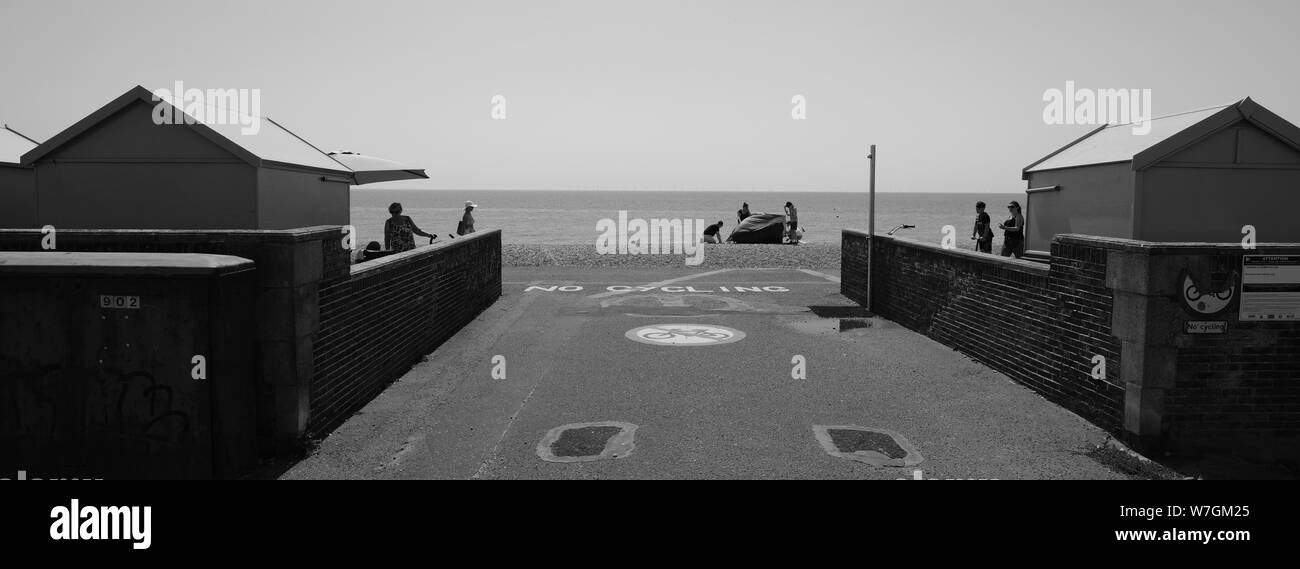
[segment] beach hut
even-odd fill
[[[4,125],[0,130],[0,228],[36,228],[36,203],[34,170],[21,164],[21,156],[38,146],[37,142]]]
[[[1243,238],[1243,226],[1254,226],[1260,242],[1300,242],[1300,225],[1294,218],[1300,207],[1300,129],[1247,97],[1237,103],[1151,119],[1148,128],[1137,124],[1105,125],[1030,165],[1022,173],[1029,186],[1026,208],[1028,250],[1047,251],[1055,234],[1076,233],[1163,242],[1236,242]]]
[[[284,229],[322,225],[347,225],[350,219],[350,186],[360,184],[355,171],[269,118],[259,117],[255,130],[246,123],[205,121],[181,111],[183,103],[173,106],[139,85],[23,155],[22,164],[35,168],[38,223],[67,228],[211,229]],[[422,171],[402,168],[406,177],[425,177]],[[159,125],[158,116],[170,117]]]

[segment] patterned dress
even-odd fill
[[[400,252],[415,249],[414,234],[414,224],[409,216],[402,215],[389,218],[385,224],[385,249]]]

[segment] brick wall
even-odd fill
[[[353,266],[348,277],[327,282],[320,290],[320,330],[314,342],[314,371],[311,387],[309,436],[320,435],[333,429],[494,302],[501,295],[501,240],[499,231],[481,233]]]
[[[1118,430],[1123,417],[1123,384],[1119,375],[1120,342],[1110,334],[1111,297],[1105,283],[1106,250],[1075,245],[1053,249],[1054,260],[1051,266],[962,250],[944,250],[938,246],[881,236],[876,239],[872,311],[958,350],[1109,430]],[[868,242],[865,233],[845,230],[842,243],[842,294],[866,304],[866,254]],[[1107,360],[1106,380],[1092,380],[1093,355],[1104,355]]]
[[[845,230],[842,242],[842,294],[865,305],[868,242],[874,240],[873,311],[967,354],[1141,448],[1188,453],[1225,452],[1262,460],[1300,461],[1300,322],[1244,322],[1239,319],[1242,251],[1239,244],[1175,244],[1061,234],[1053,240],[1050,264],[1041,265],[882,236],[870,241],[863,232]],[[1191,275],[1200,290],[1219,291],[1235,286],[1238,293],[1221,311],[1206,315],[1191,308],[1182,296],[1184,279]],[[1252,255],[1300,255],[1300,245],[1260,243]],[[1191,321],[1215,321],[1227,327],[1223,334],[1188,334],[1184,327]],[[1092,379],[1093,356],[1106,357],[1106,379]]]
[[[1125,341],[1125,350],[1142,348],[1142,385],[1133,387],[1130,406],[1139,410],[1146,419],[1144,438],[1151,444],[1179,453],[1228,453],[1264,460],[1300,461],[1300,321],[1243,321],[1240,316],[1242,262],[1244,255],[1300,255],[1300,244],[1258,244],[1255,251],[1244,251],[1239,244],[1160,244],[1110,239],[1112,261],[1109,273],[1117,294],[1117,332]],[[1200,291],[1234,291],[1230,301],[1218,312],[1208,314],[1195,311],[1183,296],[1185,280],[1189,278]],[[1217,322],[1226,329],[1220,334],[1188,334],[1187,322]]]
[[[1244,341],[1248,336],[1204,336],[1177,351],[1177,375],[1174,386],[1164,394],[1164,415],[1167,443],[1175,449],[1193,444],[1225,450],[1234,447],[1267,447],[1282,439],[1295,440],[1300,432],[1300,324],[1275,325],[1250,341]]]

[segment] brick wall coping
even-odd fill
[[[254,262],[244,258],[225,255],[181,253],[118,253],[45,251],[41,252],[0,252],[0,274],[13,275],[60,275],[165,276],[170,277],[223,275],[253,270]]]
[[[1054,241],[1064,244],[1083,245],[1150,255],[1185,255],[1239,253],[1243,250],[1240,242],[1220,243],[1194,242],[1154,242],[1120,238],[1075,234],[1060,234],[1055,237]],[[1300,253],[1300,243],[1261,243],[1257,244],[1258,249],[1251,251],[1244,251],[1249,254],[1286,253]]]
[[[135,238],[141,241],[156,240],[173,243],[188,240],[199,242],[211,241],[213,237],[238,240],[243,238],[249,241],[292,243],[326,239],[339,236],[342,226],[334,225],[316,226],[284,230],[204,229],[90,229],[56,228],[59,235],[91,236],[103,236]],[[0,229],[0,237],[8,235],[26,235],[40,237],[41,229]]]
[[[448,241],[436,242],[434,244],[360,263],[352,264],[351,269],[351,276],[355,278],[359,276],[371,276],[382,273],[402,265],[408,260],[441,253],[443,251],[461,247],[476,240],[488,238],[501,233],[500,229],[478,232]]]
[[[942,246],[906,238],[877,234],[875,238],[888,241],[900,246],[924,250],[931,253],[957,258],[966,261],[993,265],[1045,277],[1049,274],[1049,266],[1043,263],[988,254],[959,248],[945,249]],[[844,234],[867,238],[867,232],[852,229],[842,229]]]

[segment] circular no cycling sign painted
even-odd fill
[[[723,326],[696,324],[658,324],[635,328],[626,332],[625,336],[634,341],[655,345],[690,346],[707,346],[725,344],[739,341],[746,336],[744,332]]]

